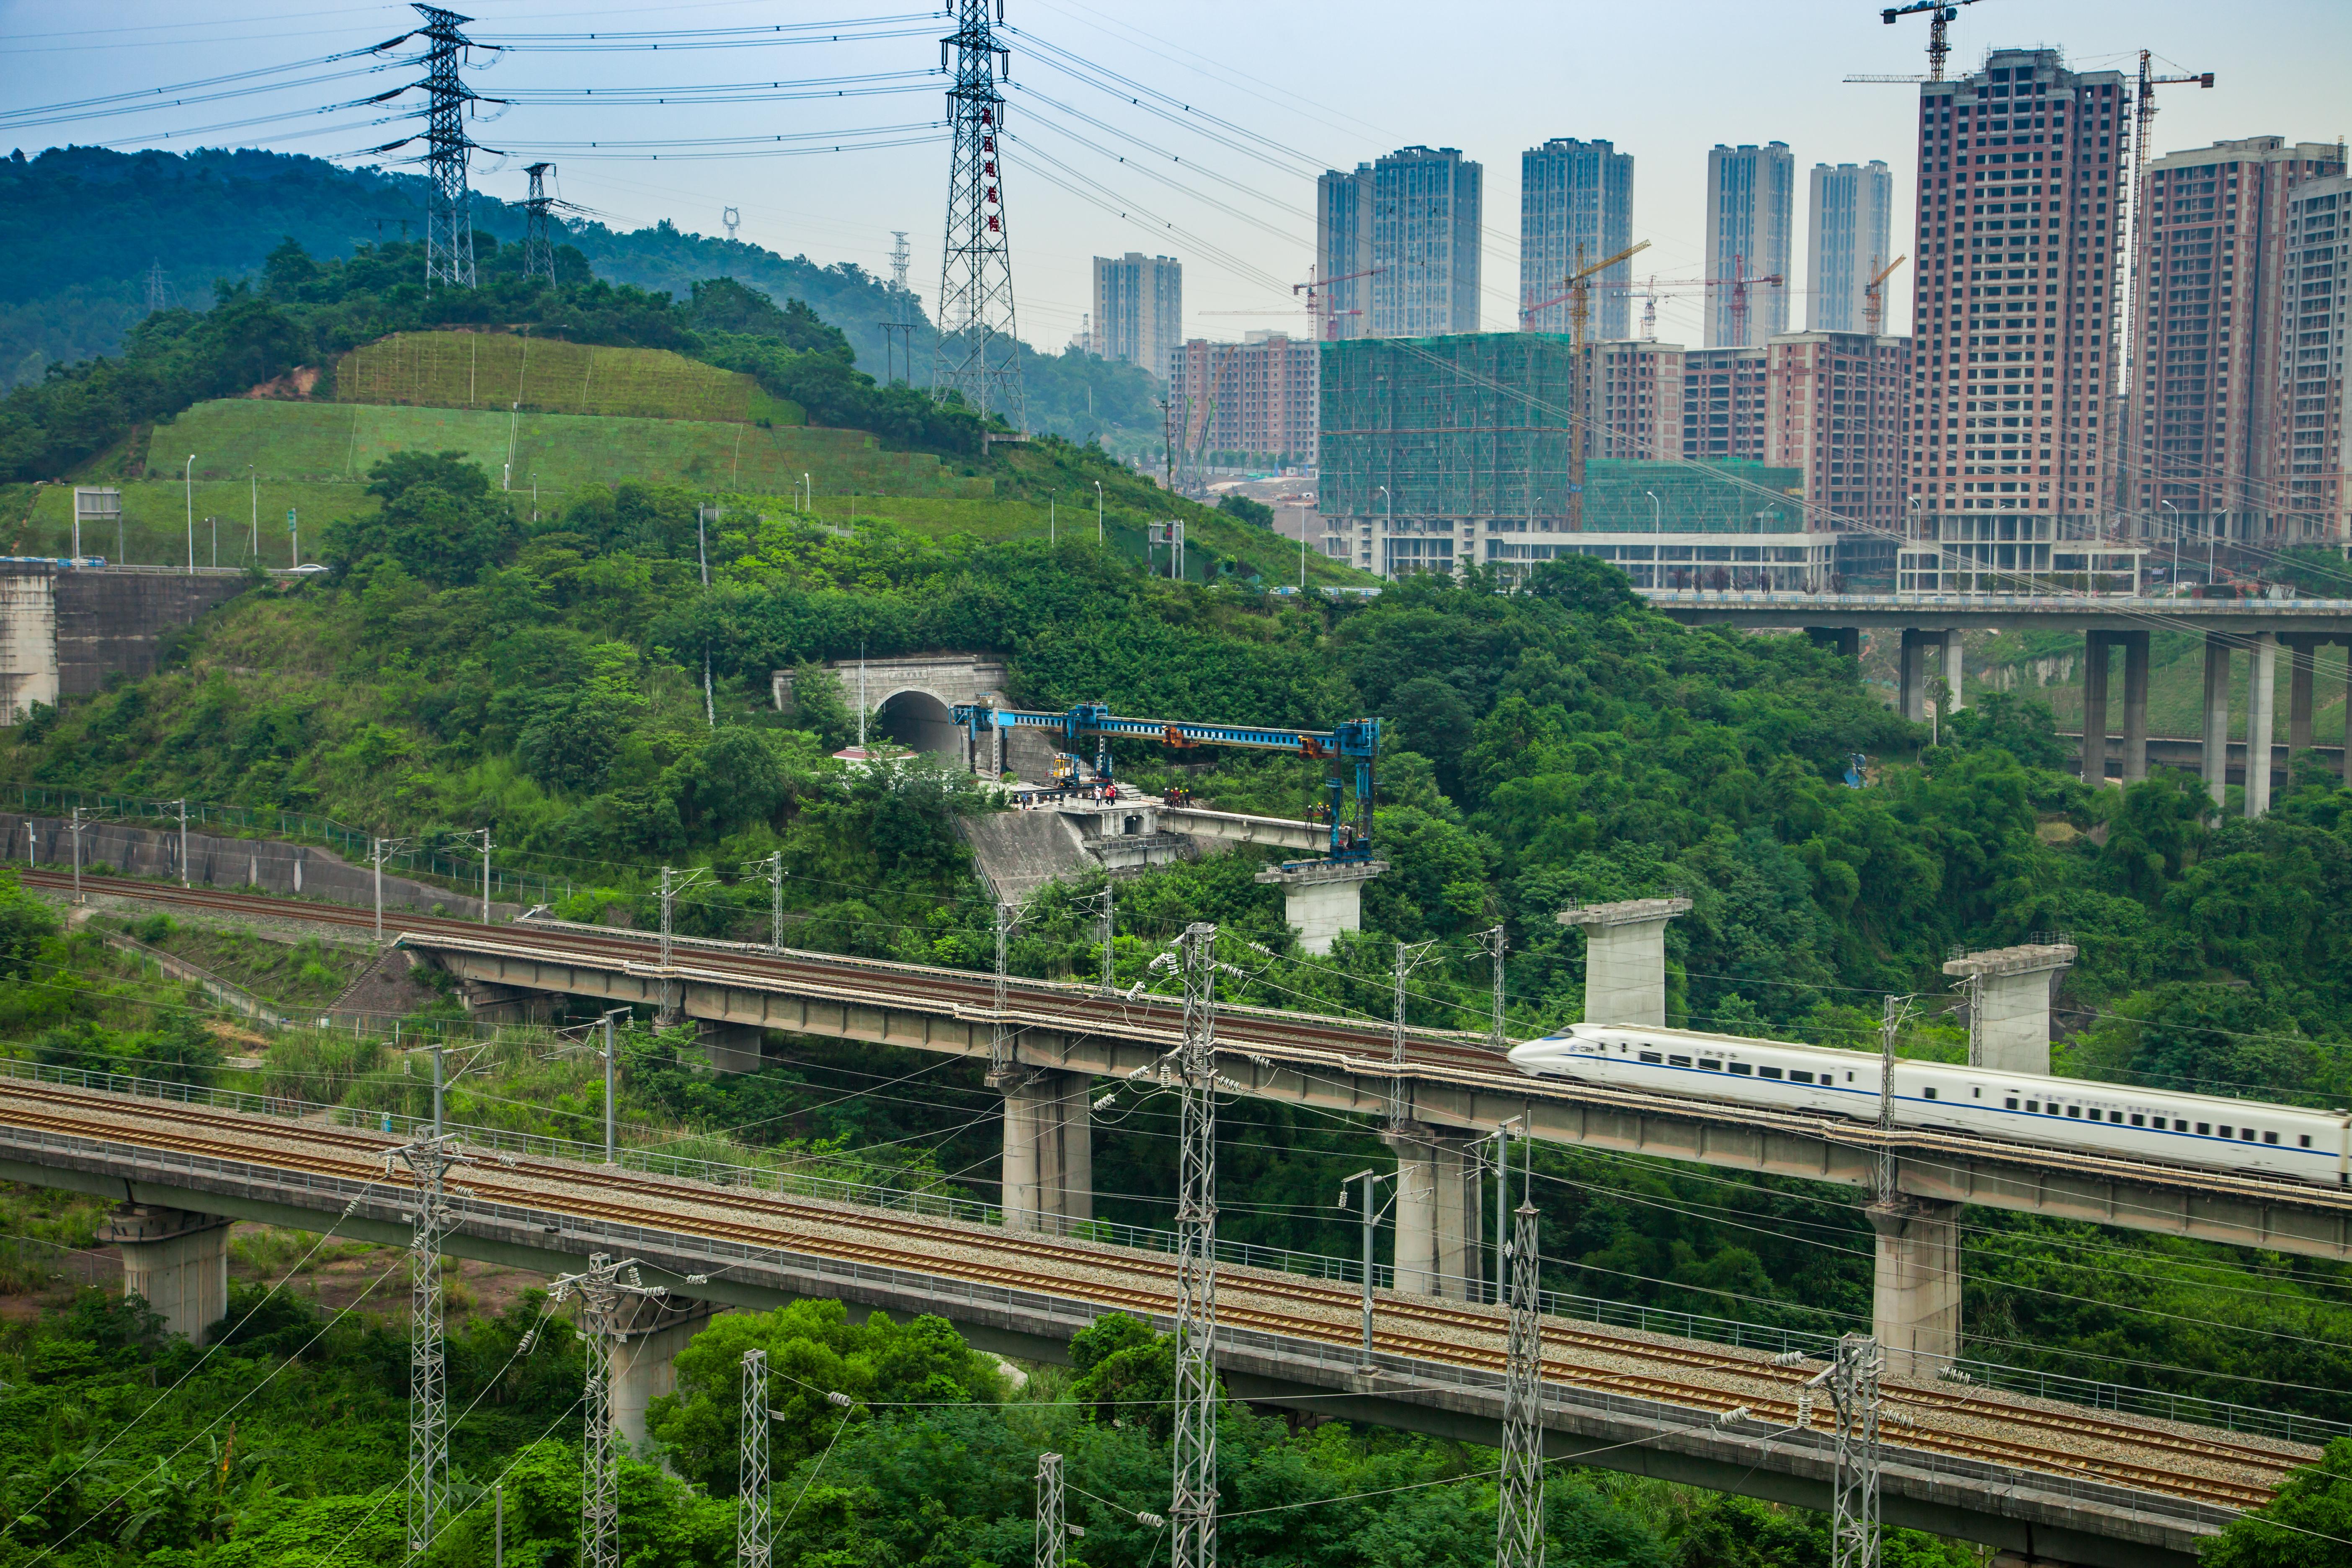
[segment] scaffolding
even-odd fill
[[[1566,335],[1509,331],[1424,338],[1356,339],[1324,344],[1320,360],[1319,510],[1328,517],[1566,519],[1570,511],[1575,359]]]
[[[1807,531],[1803,470],[1748,463],[1696,464],[1595,459],[1587,465],[1584,497],[1584,531],[1606,533],[1789,533]]]

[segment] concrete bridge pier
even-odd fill
[[[1907,627],[1901,630],[1898,655],[1898,710],[1902,718],[1910,722],[1925,722],[1927,719],[1927,657],[1931,639],[1939,640],[1939,635]]]
[[[1006,1229],[1063,1233],[1070,1224],[1092,1218],[1090,1079],[1087,1074],[1016,1067],[991,1083],[1004,1095],[1002,1205]]]
[[[1958,1205],[1898,1197],[1892,1205],[1873,1205],[1864,1211],[1875,1235],[1873,1331],[1886,1353],[1886,1373],[1894,1377],[1928,1379],[1958,1359],[1960,1349],[1962,1288],[1959,1246]]]
[[[1861,629],[1857,626],[1807,626],[1806,632],[1809,638],[1818,647],[1846,658],[1859,659],[1861,652]]]
[[[2230,721],[2231,641],[2224,634],[2208,632],[2205,642],[2201,773],[2206,790],[2217,811],[2225,802]]]
[[[1589,905],[1559,912],[1556,919],[1560,925],[1582,928],[1588,935],[1584,1021],[1591,1023],[1665,1026],[1664,937],[1666,922],[1694,907],[1688,898],[1670,897]]]
[[[2272,790],[2276,662],[2279,641],[2277,634],[2265,631],[2253,637],[2251,662],[2244,798],[2245,815],[2250,818],[2264,816],[2269,808]]]
[[[1439,1134],[1430,1143],[1433,1181],[1433,1267],[1436,1279],[1435,1294],[1454,1300],[1484,1300],[1480,1290],[1482,1222],[1481,1185],[1473,1152],[1475,1144],[1484,1141]]]
[[[124,1293],[138,1295],[161,1315],[168,1331],[203,1343],[207,1330],[227,1311],[227,1246],[231,1222],[226,1218],[154,1205],[125,1203],[110,1217],[101,1238],[118,1247],[123,1258]]]
[[[1433,1129],[1417,1122],[1406,1122],[1384,1133],[1382,1138],[1396,1153],[1398,1162],[1394,1202],[1394,1287],[1398,1291],[1426,1295],[1437,1293],[1439,1270],[1438,1240],[1439,1215],[1438,1140]]]
[[[2050,1007],[2058,981],[2077,957],[2077,948],[2067,943],[2025,945],[1967,955],[1945,963],[1942,973],[1970,981],[1970,1063],[1991,1070],[2048,1076],[2050,1069]]]
[[[1339,862],[1321,860],[1288,862],[1259,871],[1254,880],[1284,888],[1286,922],[1299,931],[1302,950],[1313,955],[1328,954],[1340,932],[1360,931],[1362,886],[1389,868],[1385,861]]]
[[[699,1019],[700,1043],[715,1072],[726,1074],[756,1073],[761,1066],[763,1031],[759,1026]]]
[[[1945,711],[1948,715],[1962,711],[1966,706],[1963,691],[1964,658],[1963,632],[1956,627],[1942,632],[1941,673],[1946,689]]]
[[[642,1451],[648,1443],[647,1412],[652,1400],[677,1390],[676,1358],[723,1308],[718,1303],[668,1296],[665,1299],[625,1298],[618,1323],[612,1329],[610,1404],[614,1430],[633,1451]]]

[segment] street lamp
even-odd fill
[[[1644,490],[1644,496],[1652,500],[1654,512],[1654,531],[1662,532],[1662,510],[1658,500],[1652,491]]]
[[[1099,548],[1104,542],[1103,510],[1103,487],[1101,481],[1094,481],[1097,493],[1097,543]]]
[[[186,467],[184,477],[187,520],[187,569],[192,575],[194,571],[193,517],[193,497],[192,479],[194,454],[190,454],[186,460]]]
[[[1386,504],[1387,524],[1385,531],[1384,547],[1391,569],[1394,562],[1393,524],[1393,495],[1387,486],[1376,486],[1376,492],[1387,497]],[[1393,570],[1383,574],[1393,576]]]

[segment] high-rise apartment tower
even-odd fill
[[[1138,364],[1164,380],[1170,373],[1170,355],[1181,341],[1181,265],[1176,258],[1131,252],[1119,258],[1094,257],[1094,349],[1101,357]]]
[[[2292,143],[2263,135],[2168,155],[2148,164],[2133,274],[2143,294],[2122,441],[2121,503],[2138,536],[2152,539],[2207,536],[2274,546],[2284,542],[2290,409],[2285,387],[2300,339],[2302,267],[2286,264],[2292,195],[2303,183],[2344,173],[2342,150],[2334,143]]]
[[[1892,174],[1885,162],[1874,161],[1866,164],[1815,164],[1811,171],[1806,319],[1810,331],[1860,332],[1866,331],[1865,291],[1870,279],[1895,256],[1891,247]],[[1877,329],[1884,333],[1889,325],[1883,318]]]
[[[1318,277],[1335,280],[1368,271],[1372,276],[1326,284],[1325,307],[1336,335],[1346,338],[1447,335],[1478,331],[1479,309],[1482,169],[1456,149],[1404,148],[1347,174],[1330,170],[1318,182]]]
[[[1570,330],[1570,303],[1559,297],[1570,274],[1625,249],[1631,243],[1633,174],[1633,156],[1616,153],[1611,142],[1555,139],[1522,153],[1520,309],[1545,306],[1521,317],[1525,330],[1563,333]],[[1596,277],[1591,332],[1596,340],[1621,340],[1629,336],[1631,261],[1618,263]]]
[[[2347,305],[2352,305],[2352,176],[2341,174],[2302,182],[2288,193],[2284,276],[2298,279],[2300,291],[2281,328],[2292,349],[2283,357],[2286,464],[2284,533],[2288,542],[2326,542],[2341,551],[2352,537],[2352,487],[2347,481],[2347,374],[2352,374],[2352,334],[2347,329]]]
[[[1789,275],[1794,187],[1794,158],[1786,143],[1775,142],[1768,145],[1715,146],[1708,154],[1706,263],[1710,279],[1721,280],[1706,289],[1705,347],[1761,347],[1769,338],[1788,330],[1787,288],[1748,288],[1744,322],[1738,322],[1733,279]]]
[[[2054,49],[2000,49],[1976,73],[1920,88],[1916,237],[1912,246],[1915,356],[1902,435],[1908,448],[1905,499],[1915,539],[1991,544],[1996,554],[2010,545],[2089,535],[2105,525],[2102,482],[2116,358],[2126,149],[2128,100],[2120,73],[2068,71]]]

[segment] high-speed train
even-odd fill
[[[1893,1118],[1898,1125],[1947,1129],[2061,1148],[2133,1156],[2177,1164],[2352,1185],[2352,1114],[1915,1060],[1898,1060],[1894,1068]],[[1875,1121],[1879,1113],[1881,1061],[1862,1052],[1645,1026],[1580,1024],[1511,1049],[1509,1060],[1526,1074],[1710,1099],[1782,1110],[1824,1113]]]

